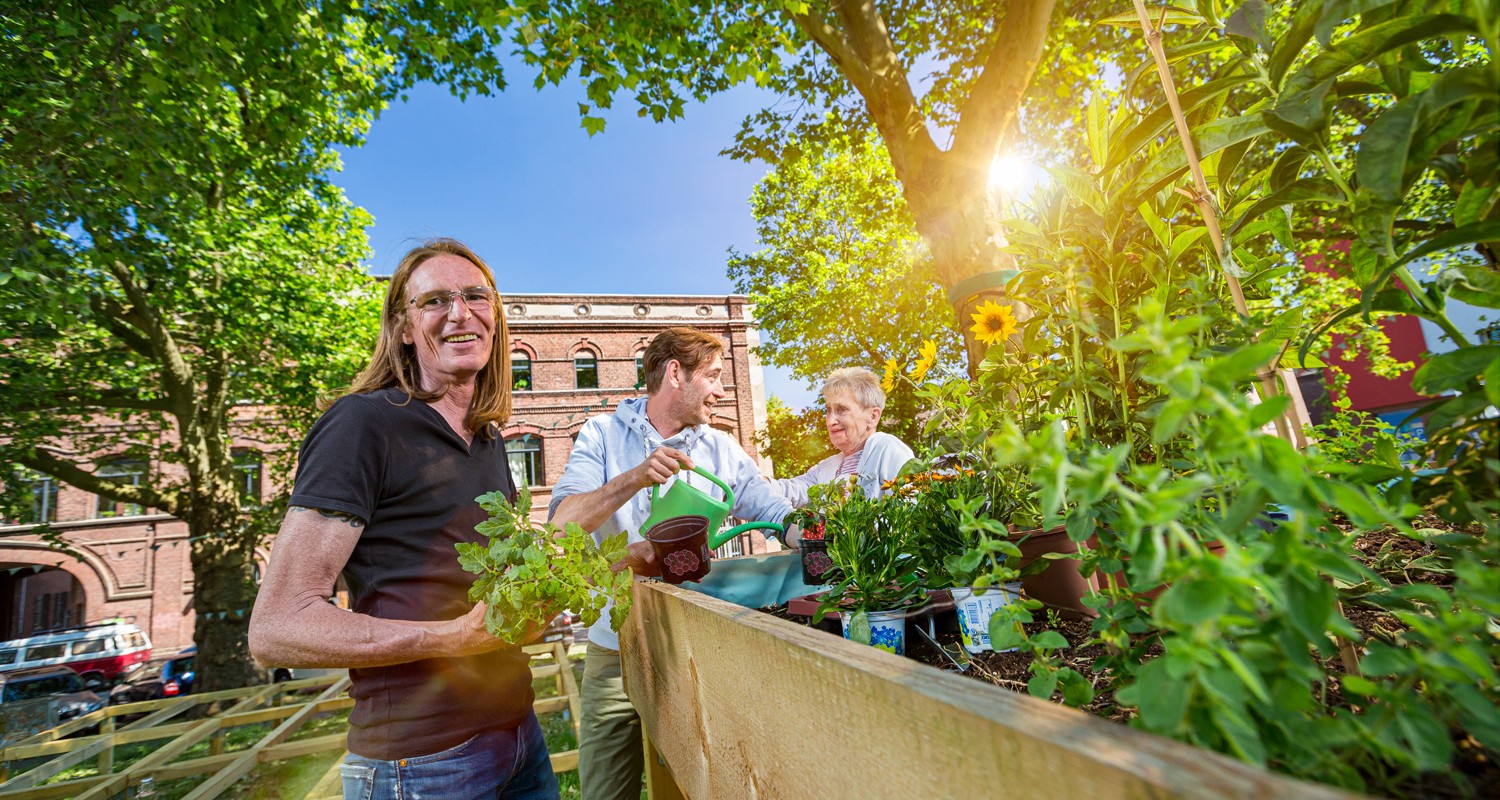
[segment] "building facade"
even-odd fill
[[[584,295],[507,295],[504,302],[512,341],[514,414],[503,431],[517,483],[531,487],[536,518],[544,518],[552,484],[560,477],[579,429],[590,416],[610,411],[623,399],[644,393],[639,358],[654,334],[680,324],[711,333],[725,342],[724,396],[711,422],[757,457],[755,434],[765,426],[765,396],[761,369],[752,352],[757,340],[749,307],[744,296],[588,296]],[[173,651],[192,644],[194,621],[192,607],[193,581],[186,524],[172,516],[118,502],[38,475],[33,481],[31,514],[25,519],[0,521],[0,642],[40,631],[119,618],[140,625],[160,651]],[[263,486],[261,463],[247,441],[238,465],[245,500],[256,503],[279,487]],[[768,547],[762,535],[752,532],[724,546],[721,555],[763,551]],[[122,476],[153,474],[161,465],[125,463],[97,464]],[[38,531],[44,522],[67,547],[63,550]]]

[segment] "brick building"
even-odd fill
[[[724,382],[727,394],[716,410],[712,424],[740,442],[753,457],[757,455],[753,437],[765,424],[765,398],[761,370],[751,351],[757,342],[744,296],[588,296],[582,295],[507,295],[505,307],[513,344],[514,413],[504,432],[515,475],[531,487],[540,516],[544,516],[551,485],[560,477],[578,431],[589,416],[613,410],[620,400],[642,393],[639,358],[655,332],[682,324],[712,333],[726,342]],[[175,650],[191,644],[194,624],[192,605],[193,582],[186,524],[168,515],[118,502],[36,475],[30,518],[10,524],[0,521],[0,640],[21,637],[38,630],[123,618],[147,630],[158,650]],[[257,500],[277,487],[263,486],[261,461],[246,442],[237,467],[244,496]],[[722,555],[765,551],[766,541],[754,532],[725,545]],[[121,476],[144,475],[161,465],[110,462],[98,466]],[[76,555],[55,548],[34,531],[44,521],[68,543]]]

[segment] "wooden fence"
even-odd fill
[[[171,780],[203,776],[183,800],[209,800],[248,775],[260,764],[345,749],[346,731],[292,741],[296,734],[316,716],[352,707],[347,674],[341,674],[246,688],[106,707],[0,749],[0,800],[51,800],[55,798],[110,800],[149,781],[158,785]],[[554,678],[556,695],[536,700],[537,716],[569,710],[575,737],[579,722],[578,689],[564,643],[557,642],[525,647],[532,658],[532,678]],[[225,733],[235,727],[280,723],[248,748],[226,752]],[[308,800],[342,797],[339,758],[304,796]],[[143,742],[160,742],[152,752],[115,772],[116,748]],[[97,763],[97,775],[47,783],[59,774],[93,759]],[[577,749],[551,755],[554,773],[577,769]],[[194,707],[212,703],[211,714],[193,721],[170,723]],[[207,740],[209,755],[177,761],[184,752]],[[18,762],[32,762],[41,757],[46,760],[12,776],[8,767]],[[146,714],[126,724],[116,725],[119,717]],[[72,736],[97,725],[97,735]]]
[[[1098,800],[1133,798],[1349,798],[1339,790],[1294,780],[1224,757],[935,668],[698,593],[664,584],[637,582],[634,605],[622,635],[623,679],[648,735],[647,784],[652,800],[676,798],[879,798],[1082,797]]]

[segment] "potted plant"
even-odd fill
[[[850,481],[829,483],[823,501],[826,551],[838,580],[822,598],[813,622],[817,623],[830,611],[839,609],[845,637],[898,654],[904,654],[904,620],[909,608],[925,600],[912,534],[910,504],[891,495],[870,500]]]

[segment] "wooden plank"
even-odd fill
[[[230,755],[236,756],[231,763],[215,773],[184,796],[183,800],[208,800],[215,797],[225,789],[258,766],[258,753],[253,750]]]
[[[571,713],[571,721],[575,740],[579,739],[581,722],[581,706],[579,689],[570,658],[567,653],[566,648],[561,648],[563,653],[564,662],[569,666],[560,673],[562,679],[564,693],[569,699],[569,709]]]
[[[72,751],[43,763],[0,784],[0,790],[28,788],[44,781],[80,763],[103,753],[111,744],[110,737],[97,737],[92,744]]]
[[[337,797],[342,798],[342,775],[341,768],[344,758],[340,757],[331,766],[304,796],[302,800],[321,800],[325,798]]]
[[[282,743],[318,713],[318,707],[321,702],[332,699],[347,690],[350,680],[346,675],[320,694],[316,700],[302,705],[284,721],[239,757],[215,773],[182,799],[185,800],[208,800],[253,770],[259,763],[264,751]],[[341,741],[336,747],[344,747]]]
[[[649,735],[643,732],[643,739],[645,771],[646,796],[651,800],[682,800],[686,797],[673,775],[664,758],[656,748]]]
[[[561,773],[576,770],[578,766],[578,751],[575,749],[558,753],[553,753],[549,755],[552,771],[555,773]]]
[[[1081,712],[1008,691],[694,592],[664,584],[637,582],[634,606],[621,636],[625,684],[647,731],[687,797],[842,797],[857,792],[862,799],[927,797],[1050,796],[1113,800],[1117,798],[1349,798],[1354,795],[1277,775],[1217,754],[1091,717]],[[771,688],[751,698],[747,687]]]
[[[539,716],[544,714],[557,712],[569,708],[569,698],[562,696],[557,696],[553,697],[543,698],[534,701],[534,712]]]
[[[0,798],[7,800],[57,800],[74,797],[106,780],[105,776],[91,776],[89,777],[53,783],[21,790],[0,791]]]
[[[217,730],[220,724],[218,719],[209,719],[200,722],[184,733],[146,756],[131,766],[129,770],[111,777],[111,779],[92,788],[79,796],[78,800],[107,800],[127,787],[139,783],[140,777],[153,773],[157,768],[166,764]],[[115,778],[120,780],[116,786]]]

